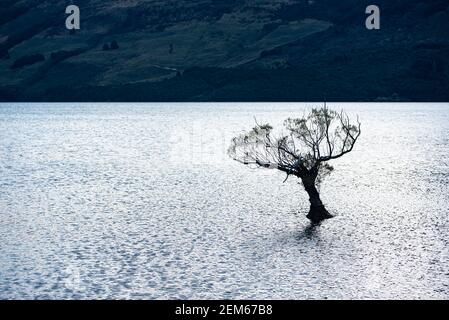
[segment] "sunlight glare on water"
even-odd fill
[[[0,299],[117,298],[147,299],[334,298],[449,298],[449,161],[449,104],[330,104],[337,109],[343,108],[351,115],[359,114],[362,124],[362,135],[353,152],[334,162],[335,171],[321,186],[322,198],[334,218],[313,229],[305,217],[309,207],[306,194],[293,178],[282,184],[285,174],[272,170],[253,170],[229,159],[225,153],[233,136],[254,126],[254,119],[279,126],[285,118],[303,114],[304,108],[313,104],[0,104]]]

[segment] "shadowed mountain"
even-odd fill
[[[381,30],[369,30],[365,29],[365,8],[372,2],[360,0],[342,0],[337,2],[329,0],[304,1],[296,0],[175,0],[138,0],[118,1],[83,0],[71,1],[3,0],[0,5],[0,101],[324,101],[447,101],[449,96],[449,3],[445,0],[380,0],[375,3],[381,8]],[[81,30],[73,31],[65,29],[65,7],[73,2],[81,8]]]

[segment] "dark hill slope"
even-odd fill
[[[372,1],[354,0],[318,0],[312,1],[290,0],[189,0],[113,0],[109,1],[91,0],[72,1],[81,7],[81,30],[75,32],[64,29],[65,8],[69,1],[3,0],[0,4],[0,100],[5,101],[294,101],[449,101],[449,2],[445,0],[380,0],[376,2],[381,7],[381,30],[369,31],[365,28],[365,9]]]

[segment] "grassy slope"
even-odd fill
[[[322,0],[313,6],[306,6],[304,1],[260,1],[256,7],[245,2],[215,1],[213,6],[209,0],[195,1],[111,1],[107,3],[93,0],[83,0],[81,4],[83,16],[83,30],[72,35],[61,26],[61,22],[56,17],[52,25],[33,29],[37,32],[9,48],[10,60],[0,59],[0,84],[0,99],[7,100],[17,92],[16,99],[51,100],[176,101],[190,100],[242,101],[353,100],[447,100],[449,93],[448,81],[449,9],[444,1],[380,1],[385,12],[380,32],[369,32],[364,28],[363,1],[341,1],[337,4]],[[31,25],[42,26],[38,13],[29,10],[19,14],[11,13],[11,21],[0,21],[0,47],[5,36],[17,32],[22,36],[27,29],[19,26],[29,19]],[[45,54],[47,61],[15,70],[8,69],[16,58],[36,53]],[[84,48],[81,53],[57,63],[48,63],[51,52]],[[102,51],[102,45],[117,40],[121,48],[113,51]],[[39,12],[54,15],[43,2],[37,7]],[[23,6],[31,1],[18,2],[17,7]],[[418,47],[421,42],[431,46]],[[408,8],[406,13],[400,12],[404,8]]]

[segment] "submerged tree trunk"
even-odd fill
[[[324,220],[332,218],[332,216],[326,209],[322,202],[318,191],[315,185],[316,180],[316,176],[311,175],[313,176],[302,178],[302,181],[305,189],[309,196],[310,206],[310,210],[307,216],[308,219],[312,221],[312,223],[318,223]]]

